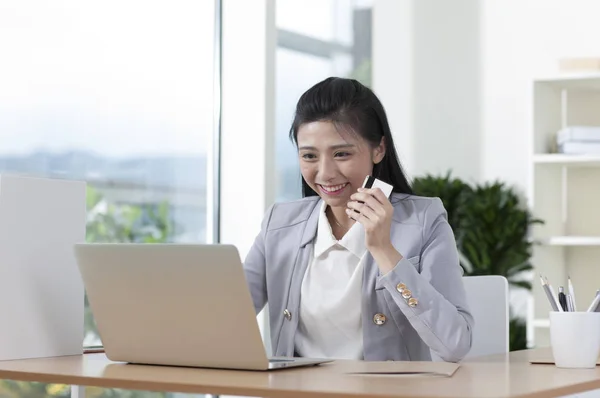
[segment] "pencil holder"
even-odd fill
[[[560,312],[552,311],[549,316],[550,322],[550,333],[551,347],[556,367],[563,368],[593,368],[596,366],[600,352],[600,312]]]

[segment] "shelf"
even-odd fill
[[[534,319],[532,322],[533,327],[542,328],[549,328],[550,324],[550,323],[549,319]]]
[[[600,236],[555,236],[540,240],[543,245],[554,246],[600,246]]]
[[[572,167],[600,167],[600,155],[580,155],[558,154],[534,154],[533,158],[534,164],[545,164],[560,165]]]
[[[591,72],[589,73],[568,73],[552,76],[539,78],[534,81],[537,83],[549,84],[558,88],[571,89],[600,90],[600,73],[596,72]]]
[[[600,200],[600,152],[582,146],[573,150],[582,153],[560,153],[561,129],[581,126],[600,127],[600,71],[587,73],[565,73],[534,78],[531,86],[530,105],[528,111],[529,130],[525,136],[529,150],[526,188],[529,208],[534,216],[544,221],[543,225],[534,227],[529,236],[533,244],[531,262],[535,269],[547,274],[557,290],[561,284],[567,286],[568,275],[573,281],[577,292],[578,305],[585,307],[598,289],[597,266],[600,261],[600,228],[593,227],[600,225],[600,212],[595,211]],[[533,293],[529,296],[526,308],[529,344],[536,345],[545,344],[549,338],[551,306],[542,287],[535,283]],[[584,312],[587,308],[577,308]]]

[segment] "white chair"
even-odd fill
[[[509,352],[509,299],[508,282],[505,277],[497,275],[487,275],[485,276],[469,276],[463,277],[464,286],[466,291],[468,305],[474,318],[474,323],[472,347],[466,358],[487,355],[505,353]]]
[[[505,277],[496,275],[486,275],[484,276],[467,276],[462,278],[466,293],[468,306],[474,319],[474,326],[472,338],[472,348],[464,359],[480,356],[505,353],[509,352],[509,301],[508,282]],[[443,361],[435,352],[431,351],[432,361]]]

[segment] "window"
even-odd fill
[[[313,85],[329,76],[352,77],[367,85],[371,83],[371,6],[369,1],[349,0],[315,0],[299,2],[294,0],[278,0],[276,4],[277,12],[278,45],[276,55],[276,161],[278,173],[276,183],[276,201],[283,201],[301,198],[301,178],[299,170],[296,149],[288,138],[296,104],[301,94]]]
[[[109,0],[98,3],[69,0],[46,2],[8,0],[0,3],[0,88],[0,172],[47,177],[85,180],[88,184],[88,209],[87,240],[91,242],[203,242],[211,240],[213,228],[211,201],[213,178],[208,164],[213,146],[214,90],[215,2],[188,0],[171,3]],[[20,395],[18,388],[28,390],[27,396],[69,395],[62,386],[12,382],[0,385],[1,389]],[[86,302],[84,346],[101,345],[92,315]]]

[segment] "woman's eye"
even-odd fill
[[[303,159],[308,160],[312,160],[316,158],[317,157],[313,154],[303,154],[302,157]]]
[[[346,157],[350,155],[350,153],[346,152],[339,152],[335,154],[335,157]]]

